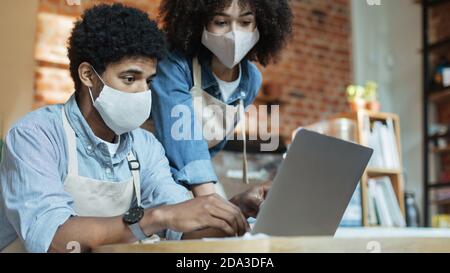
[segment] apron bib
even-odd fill
[[[208,148],[214,147],[225,139],[233,134],[235,129],[235,123],[242,119],[243,123],[242,129],[243,151],[243,181],[245,184],[249,184],[247,173],[247,165],[246,132],[246,122],[244,104],[243,100],[241,99],[238,106],[229,105],[214,97],[203,90],[201,86],[202,82],[201,67],[197,58],[193,58],[193,75],[194,85],[190,91],[193,97],[193,103],[196,120],[202,125],[203,134],[207,133],[206,140],[208,144]]]
[[[86,177],[79,176],[78,171],[78,164],[76,140],[76,136],[74,131],[68,121],[63,107],[62,112],[63,123],[68,143],[68,174],[64,181],[64,190],[72,196],[74,201],[74,210],[79,216],[86,217],[114,217],[122,215],[128,211],[133,201],[133,195],[136,195],[138,206],[141,206],[140,181],[139,170],[131,170],[132,176],[129,180],[118,182],[114,182],[97,180]],[[2,253],[13,252],[18,253],[26,251],[22,241],[18,238],[3,250]],[[132,151],[127,155],[128,165],[139,164]],[[157,239],[153,237],[153,240]]]

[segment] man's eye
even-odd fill
[[[245,21],[241,23],[243,26],[248,26],[253,22],[247,21]]]
[[[133,83],[135,80],[135,78],[131,76],[128,76],[124,78],[127,83]]]

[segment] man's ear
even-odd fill
[[[91,88],[94,86],[94,82],[93,77],[94,79],[94,73],[92,67],[89,63],[85,62],[84,62],[80,64],[78,68],[78,74],[81,82],[86,86]]]

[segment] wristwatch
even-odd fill
[[[132,208],[127,212],[123,215],[123,222],[129,226],[132,232],[136,239],[140,241],[142,241],[150,237],[145,234],[141,228],[139,224],[139,222],[144,216],[144,209],[141,207],[134,207],[136,208]]]

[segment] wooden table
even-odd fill
[[[146,245],[140,244],[118,245],[103,246],[96,249],[92,252],[103,253],[349,253],[374,253],[409,252],[430,253],[443,252],[450,253],[450,238],[438,238],[434,237],[426,238],[342,238],[316,237],[271,237],[263,239],[240,240],[234,239],[210,240],[206,241],[198,240],[171,242],[160,242]]]

